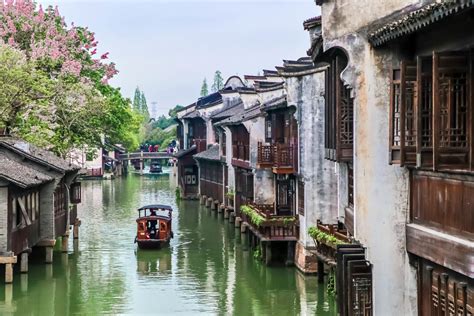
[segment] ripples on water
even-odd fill
[[[221,216],[201,206],[196,201],[181,201],[176,204],[175,193],[166,176],[131,176],[111,181],[88,181],[83,183],[83,202],[78,210],[81,221],[79,245],[70,242],[70,252],[66,254],[55,252],[54,265],[41,264],[41,258],[31,258],[29,275],[15,273],[13,286],[0,286],[0,314],[31,315],[165,314],[178,313],[184,315],[209,314],[264,315],[334,315],[334,301],[328,297],[323,288],[318,288],[315,277],[304,276],[293,268],[276,267],[268,268],[254,260],[245,243],[245,237]],[[170,204],[175,210],[173,217],[174,238],[168,248],[157,251],[139,251],[133,242],[135,234],[135,221],[138,207],[151,203]]]

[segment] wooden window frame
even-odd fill
[[[351,95],[351,90],[345,86],[340,76],[342,72],[347,65],[347,57],[341,52],[336,52],[329,62],[330,65],[325,74],[326,86],[325,135],[325,158],[332,161],[341,162],[349,162],[353,160],[354,126],[354,101]]]
[[[473,128],[474,116],[474,55],[472,50],[452,52],[434,53],[430,57],[417,57],[416,61],[404,61],[400,62],[400,68],[392,71],[390,99],[390,163],[436,171],[443,170],[453,170],[474,171],[474,132]],[[414,111],[410,114],[410,103]],[[410,121],[410,115],[414,119]]]

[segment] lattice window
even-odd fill
[[[353,168],[352,164],[348,164],[348,201],[349,207],[352,207],[353,209],[354,203],[354,183]]]
[[[447,169],[466,169],[473,170],[474,162],[471,153],[473,149],[472,138],[473,123],[471,119],[473,108],[473,87],[472,52],[462,52],[436,53],[428,57],[418,57],[416,62],[402,61],[400,65],[400,70],[394,70],[392,76],[390,122],[390,138],[391,154],[390,161],[402,165],[410,165],[434,170]]]
[[[326,73],[326,99],[325,122],[325,138],[326,158],[335,161],[352,161],[353,157],[353,143],[354,139],[353,132],[354,125],[353,120],[353,99],[350,94],[351,92],[343,83],[340,76],[347,63],[347,59],[342,52],[338,52],[330,62],[330,66]]]

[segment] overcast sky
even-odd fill
[[[165,113],[177,104],[187,105],[193,102],[199,95],[202,80],[206,77],[210,87],[214,71],[218,69],[222,71],[224,78],[234,75],[256,74],[263,69],[272,69],[284,59],[296,59],[306,55],[306,51],[309,47],[309,37],[302,24],[305,19],[318,15],[319,11],[313,0],[132,0],[38,0],[44,5],[58,5],[61,14],[66,17],[66,22],[88,27],[97,34],[100,52],[110,52],[110,59],[116,63],[120,73],[111,83],[115,86],[121,87],[125,96],[132,97],[137,85],[145,92],[149,105],[157,101],[159,114]]]

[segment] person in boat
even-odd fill
[[[155,219],[151,219],[150,221],[149,219],[147,223],[148,227],[148,231],[152,239],[156,239],[157,229],[157,220]],[[156,216],[156,211],[151,209],[150,216]]]

